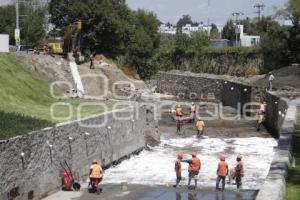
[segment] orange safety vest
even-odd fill
[[[191,159],[193,160],[192,161],[189,165],[188,171],[190,172],[191,171],[195,172],[199,172],[201,167],[201,162],[199,158],[195,157]]]
[[[218,176],[226,177],[227,175],[228,168],[228,164],[224,161],[220,161],[222,162],[219,162],[218,167]]]
[[[196,110],[196,106],[195,105],[191,105],[190,110],[191,112],[195,112]]]
[[[101,166],[97,164],[93,164],[91,168],[92,170],[91,175],[90,173],[90,178],[101,178],[102,176],[102,170]]]
[[[177,159],[175,162],[175,172],[177,173],[181,173],[182,171],[181,164],[180,160]]]
[[[203,130],[203,129],[205,125],[204,121],[197,121],[196,126],[198,130]]]

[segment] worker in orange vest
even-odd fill
[[[183,157],[183,153],[179,152],[177,155],[177,160],[175,162],[175,167],[174,167],[176,175],[176,185],[173,185],[173,187],[177,187],[180,182],[182,178],[181,173],[182,173],[182,169],[181,164]]]
[[[197,154],[198,153],[194,152],[190,155],[192,155],[192,158],[188,160],[183,160],[183,162],[185,162],[189,164],[188,171],[189,173],[188,188],[191,189],[190,184],[193,177],[195,181],[195,189],[197,186],[197,178],[194,177],[198,175],[201,168],[201,162],[199,158],[198,159]]]
[[[240,155],[238,155],[236,159],[237,163],[236,167],[235,168],[235,177],[237,188],[238,190],[241,187],[242,183],[242,178],[244,175],[244,166],[242,160],[242,156]]]
[[[228,174],[228,165],[226,161],[225,162],[225,157],[224,155],[220,155],[220,161],[218,165],[217,172],[216,189],[216,190],[220,190],[219,185],[220,181],[222,181],[222,192],[224,191],[225,187],[225,181],[226,177]]]
[[[205,124],[203,120],[202,121],[201,117],[198,117],[198,119],[196,123],[197,133],[197,138],[201,138],[199,137],[203,136]]]
[[[190,122],[194,122],[195,121],[196,113],[196,106],[193,101],[190,107],[190,114],[191,118]]]
[[[101,181],[102,181],[103,173],[102,167],[98,164],[97,160],[94,160],[93,159],[92,164],[90,168],[89,179],[90,177],[90,183],[92,187],[92,189],[98,190],[98,187]]]

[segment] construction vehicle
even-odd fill
[[[58,42],[51,42],[53,43],[48,43],[49,48],[50,47],[52,55],[53,54],[63,54],[63,51],[62,44]]]
[[[71,24],[66,28],[64,36],[63,47],[63,53],[64,55],[68,55],[68,58],[71,59],[69,56],[70,53],[72,53],[72,55],[75,59],[76,64],[77,63],[81,63],[84,62],[84,58],[81,54],[80,49],[80,35],[82,28],[82,23],[80,20]]]
[[[75,62],[78,64],[83,62],[85,61],[84,56],[81,55],[80,48],[80,35],[82,28],[82,22],[79,20],[69,25],[66,29],[64,35],[63,42],[51,42],[47,44],[50,49],[51,54],[61,54],[67,57],[68,57],[69,60],[73,60],[75,57]]]

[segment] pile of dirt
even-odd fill
[[[273,85],[275,89],[279,89],[287,87],[291,87],[293,88],[300,89],[300,65],[294,65],[282,68],[281,68],[272,72],[275,78],[274,82],[273,80]],[[268,87],[268,78],[267,73],[266,75],[262,75],[253,77],[249,80],[251,84],[252,85],[260,87]]]
[[[136,74],[136,72],[130,71],[130,75],[126,74],[119,68],[117,66],[114,62],[108,59],[104,55],[95,55],[94,60],[94,69],[90,69],[90,63],[84,63],[78,66],[79,72],[82,79],[87,98],[91,98],[103,96],[100,98],[106,98],[104,94],[107,94],[107,98],[113,98],[117,95],[124,95],[118,93],[123,89],[128,86],[128,83],[130,83],[137,89],[141,91],[147,90],[146,84],[141,80],[139,78]],[[104,86],[108,86],[108,91],[106,91]],[[104,83],[104,81],[107,79],[108,83]],[[114,96],[113,93],[115,92],[117,93]]]
[[[107,58],[102,54],[96,54],[94,57],[94,64],[96,65],[100,65],[104,64],[108,67],[114,68],[118,68],[116,64]]]
[[[135,68],[131,67],[123,67],[122,69],[123,73],[129,77],[130,78],[136,80],[141,80],[141,79]]]
[[[70,86],[74,88],[74,85],[70,69],[67,60],[64,59],[59,56],[42,55],[42,54],[38,55],[34,54],[21,53],[16,55],[20,56],[25,63],[29,70],[37,74],[41,79],[45,80],[50,84],[57,82],[66,82],[70,84]],[[69,93],[71,88],[66,84],[55,84],[55,89],[56,89],[63,93]]]

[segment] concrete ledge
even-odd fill
[[[278,131],[279,135],[278,146],[272,162],[270,168],[268,175],[264,184],[260,190],[257,196],[256,200],[284,200],[286,196],[286,179],[288,176],[288,170],[291,164],[292,159],[293,143],[294,126],[296,122],[297,118],[297,105],[300,105],[300,98],[292,101],[288,101],[281,99],[273,94],[268,93],[269,99],[278,101],[285,101],[287,105],[284,121],[277,120],[282,117],[282,112],[280,115],[278,112],[278,106],[273,113],[275,115],[268,116],[269,121],[266,121],[272,123],[267,125],[275,127],[274,131]],[[274,105],[272,101],[266,103],[269,104]],[[273,124],[275,120],[277,124]],[[281,104],[277,102],[276,105]],[[285,103],[280,103],[284,105]]]

